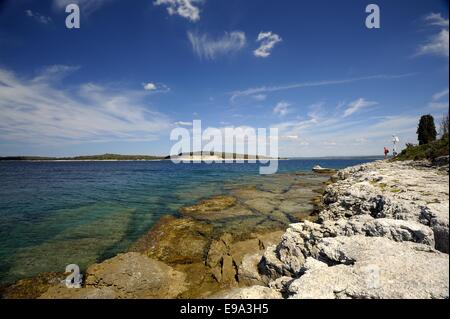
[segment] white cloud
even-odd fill
[[[298,135],[288,135],[286,136],[281,136],[280,139],[283,140],[295,140],[299,139]]]
[[[144,85],[144,89],[147,91],[154,91],[158,88],[157,87],[154,83],[150,82],[145,84]]]
[[[165,115],[150,109],[145,101],[146,93],[141,91],[116,88],[88,83],[66,90],[62,90],[55,87],[54,82],[49,76],[38,76],[33,79],[23,79],[12,72],[0,69],[0,135],[1,140],[13,143],[55,144],[105,142],[116,141],[148,141],[157,139],[160,134],[171,127],[171,122]],[[59,74],[53,73],[56,79]],[[54,69],[64,69],[60,66]]]
[[[271,32],[260,32],[256,41],[261,43],[259,48],[254,51],[254,56],[262,58],[266,58],[270,56],[272,50],[276,44],[282,41],[282,38],[278,35]]]
[[[359,137],[361,138],[356,138],[355,141],[355,143],[362,144],[364,144],[368,142],[368,139],[364,137]]]
[[[308,157],[321,156],[345,156],[382,155],[383,147],[391,145],[392,134],[397,134],[401,140],[401,147],[405,147],[405,143],[417,143],[416,129],[421,115],[402,115],[360,118],[356,119],[340,117],[335,108],[328,109],[324,108],[321,116],[311,111],[307,118],[278,123],[271,125],[279,129],[280,143],[280,156]],[[288,139],[287,136],[296,136],[296,139]]]
[[[214,59],[219,56],[228,54],[236,52],[242,49],[246,44],[246,37],[244,32],[238,31],[234,31],[230,33],[226,32],[224,36],[216,39],[212,39],[209,35],[205,34],[201,35],[192,32],[188,32],[188,37],[192,45],[194,52],[201,58],[210,59]]]
[[[449,30],[441,30],[441,32],[430,39],[430,41],[420,46],[417,55],[426,55],[428,54],[433,55],[439,55],[449,57]]]
[[[444,18],[441,14],[442,13],[431,13],[424,17],[424,20],[430,25],[434,26],[438,26],[446,28],[450,27],[449,26],[449,20]]]
[[[432,14],[427,15],[424,19],[428,26],[437,26],[443,28],[439,33],[433,36],[425,43],[420,46],[417,51],[416,55],[436,55],[443,56],[449,58],[449,20],[444,18],[439,14],[432,13]]]
[[[33,83],[44,82],[53,82],[62,80],[63,78],[80,69],[80,67],[79,66],[57,65],[53,65],[42,68],[37,76],[32,79]]]
[[[273,110],[273,113],[279,116],[283,116],[287,115],[290,111],[289,106],[290,108],[290,104],[286,102],[279,102],[275,107]]]
[[[344,105],[345,107],[347,103],[345,101],[341,101],[337,103],[336,108],[336,109],[340,109],[344,107]]]
[[[49,24],[52,22],[52,18],[48,16],[45,16],[37,12],[33,12],[33,11],[28,9],[25,12],[28,17],[32,17],[33,18],[37,21],[43,24]]]
[[[253,99],[257,101],[262,101],[266,100],[267,96],[268,95],[262,94],[257,94],[251,97],[253,98]]]
[[[160,83],[149,82],[147,83],[143,83],[143,86],[144,90],[149,92],[156,93],[168,93],[170,90],[170,88],[164,84]]]
[[[322,144],[326,146],[336,146],[338,143],[336,141],[332,140],[327,140],[326,142],[325,140]]]
[[[170,15],[178,15],[191,21],[194,22],[198,21],[200,18],[200,9],[195,4],[200,4],[204,2],[203,0],[156,0],[154,3],[155,6],[163,5],[167,6],[167,10]]]
[[[427,105],[431,108],[436,109],[448,109],[449,107],[449,102],[431,102]]]
[[[189,122],[180,121],[173,123],[177,126],[189,126],[187,127],[193,126],[193,122]]]
[[[415,73],[410,73],[408,74],[393,75],[381,74],[377,75],[346,79],[334,80],[327,80],[312,82],[303,82],[286,85],[276,86],[264,86],[242,90],[235,91],[230,93],[230,101],[233,102],[237,99],[241,97],[251,96],[253,95],[280,91],[313,87],[328,86],[333,85],[348,84],[361,81],[378,80],[398,79],[415,75]]]
[[[53,3],[55,7],[59,10],[64,8],[68,5],[74,3],[72,4],[77,4],[82,12],[89,15],[90,14],[99,9],[104,5],[108,3],[114,1],[112,0],[53,0]]]
[[[361,110],[361,109],[376,105],[379,103],[371,101],[367,101],[363,98],[361,98],[352,102],[347,105],[347,108],[344,113],[344,117],[347,117]]]
[[[433,101],[438,101],[445,97],[449,95],[449,89],[447,88],[448,89],[444,89],[444,90],[433,95],[432,98]]]
[[[443,89],[445,90],[436,93],[432,96],[432,100],[428,105],[429,108],[438,109],[448,109],[449,107],[449,103],[448,99],[449,93],[449,89]],[[441,101],[446,97],[447,97],[447,101]]]

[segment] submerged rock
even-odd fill
[[[159,261],[151,259],[138,253],[129,253],[120,255],[101,263],[90,266],[86,272],[86,288],[94,288],[101,289],[112,288],[117,298],[134,298],[147,299],[176,298],[187,289],[185,280],[186,275]]]
[[[37,298],[47,291],[50,287],[59,286],[60,284],[67,276],[63,273],[43,273],[31,278],[23,279],[11,285],[6,286],[0,289],[0,299],[33,299]]]
[[[203,262],[206,254],[213,228],[210,224],[203,223],[187,218],[178,218],[167,216],[162,218],[154,228],[140,239],[129,251],[142,253],[152,258],[171,264],[183,264],[188,263]]]
[[[221,212],[229,208],[234,206],[236,203],[236,198],[229,196],[216,196],[211,198],[200,201],[197,205],[182,207],[179,212],[185,216],[200,218],[204,217],[213,213]]]
[[[321,174],[325,174],[332,175],[336,173],[337,171],[336,169],[326,168],[321,167],[320,165],[315,165],[312,170],[317,173]]]
[[[255,216],[255,212],[248,207],[244,205],[238,204],[233,204],[229,206],[223,204],[223,209],[218,209],[221,207],[219,203],[216,207],[214,203],[216,203],[216,199],[210,199],[202,202],[205,206],[201,204],[181,209],[180,211],[183,216],[195,219],[195,220],[209,222],[216,222],[226,221],[234,218],[236,219],[250,217]],[[209,206],[210,200],[213,203]],[[229,197],[223,197],[226,199]],[[232,201],[235,201],[234,197]]]

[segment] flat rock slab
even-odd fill
[[[216,196],[211,198],[200,201],[198,204],[191,206],[187,206],[180,209],[180,213],[189,215],[192,214],[197,214],[206,213],[214,211],[220,211],[226,209],[235,205],[236,203],[236,198],[229,196]]]
[[[218,294],[212,296],[211,299],[281,299],[282,297],[281,293],[273,289],[267,287],[259,286],[251,286],[253,287],[242,288],[238,288],[222,292]]]
[[[187,289],[185,279],[186,275],[159,261],[154,260],[138,253],[127,253],[115,257],[101,263],[90,266],[86,272],[86,287],[99,289],[112,288],[116,294],[117,298],[158,299],[176,298]]]
[[[129,251],[142,253],[152,258],[168,263],[188,264],[189,263],[203,262],[209,243],[213,228],[211,225],[188,218],[176,218],[169,216],[161,218],[158,224],[138,241]]]
[[[298,279],[292,282],[288,288],[291,298],[303,299],[308,298],[357,298],[361,299],[374,298],[405,299],[420,299],[449,298],[449,256],[435,250],[428,246],[409,242],[395,242],[386,238],[358,236],[326,238],[318,245],[321,257],[326,260],[327,264],[319,261],[311,262],[309,257],[306,263],[306,272]]]
[[[53,286],[48,291],[41,295],[38,299],[77,299],[75,300],[84,299],[102,299],[100,300],[109,299],[114,299],[118,298],[118,295],[114,289],[109,287],[99,288],[92,288],[94,287],[87,288],[75,289],[71,289],[61,286]]]

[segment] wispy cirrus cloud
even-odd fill
[[[427,105],[431,108],[436,109],[448,109],[449,107],[449,102],[448,98],[449,94],[449,90],[448,88],[436,93],[432,96],[431,102]],[[448,97],[445,99],[443,98]]]
[[[53,4],[58,10],[63,9],[68,5],[71,4],[77,4],[82,12],[88,15],[96,11],[102,7],[103,6],[115,0],[53,0]]]
[[[441,100],[443,98],[447,96],[448,98],[449,94],[449,89],[447,88],[443,90],[434,94],[432,97],[432,100],[435,101]]]
[[[443,110],[447,109],[447,111],[449,107],[449,103],[448,101],[446,102],[430,102],[428,106],[431,108],[436,109],[445,109]]]
[[[449,27],[449,20],[444,18],[441,13],[430,13],[424,17],[424,21],[428,23],[429,25],[433,26],[437,26],[447,28]]]
[[[283,116],[288,115],[286,114],[290,113],[290,106],[292,105],[284,101],[281,102],[277,103],[278,104],[274,107],[273,112],[275,114],[282,117]]]
[[[268,32],[260,32],[257,38],[257,42],[261,43],[260,44],[260,47],[255,50],[254,53],[255,56],[261,58],[266,58],[270,56],[272,51],[276,44],[282,41],[282,38],[278,35],[270,31]]]
[[[262,94],[255,94],[257,95],[253,95],[252,98],[257,101],[262,101],[266,100],[267,96],[268,95]]]
[[[155,0],[154,3],[155,6],[159,6],[163,5],[167,7],[167,12],[171,15],[177,15],[187,19],[193,22],[200,20],[200,10],[198,5],[203,3],[206,0]]]
[[[360,98],[348,104],[343,116],[348,117],[358,112],[363,109],[379,104],[376,102],[372,101],[368,101],[363,98]]]
[[[347,84],[361,81],[378,80],[382,80],[397,79],[401,78],[408,77],[415,75],[417,73],[409,73],[407,74],[393,75],[385,74],[345,79],[333,80],[329,80],[306,82],[295,83],[286,85],[272,86],[263,86],[245,89],[246,90],[238,90],[230,93],[230,101],[233,102],[242,97],[252,96],[254,95],[280,91],[313,87]]]
[[[53,21],[51,17],[43,15],[38,12],[35,12],[29,9],[28,8],[25,12],[26,15],[34,19],[38,22],[44,24],[49,24]]]
[[[146,93],[141,90],[130,90],[88,83],[66,90],[57,89],[54,82],[48,75],[25,79],[8,70],[0,69],[0,111],[2,115],[0,119],[0,140],[13,143],[33,143],[37,145],[49,144],[56,145],[71,143],[85,143],[119,141],[149,141],[157,139],[160,133],[169,129],[172,125],[168,117],[149,108],[145,99]],[[54,69],[63,69],[60,65]],[[61,76],[53,72],[56,77]]]
[[[221,37],[217,38],[213,38],[207,34],[200,34],[193,32],[188,32],[188,37],[193,49],[194,53],[201,58],[206,59],[212,60],[220,56],[234,53],[240,50],[245,47],[246,43],[246,36],[244,32],[240,31],[234,31],[229,33],[227,32]]]
[[[31,81],[34,83],[38,83],[42,82],[42,83],[59,81],[60,80],[74,72],[80,69],[80,67],[71,65],[61,65],[57,64],[57,65],[46,66],[40,70],[38,75],[34,77]]]
[[[435,55],[440,56],[449,57],[449,20],[444,18],[440,13],[432,13],[424,17],[425,23],[429,26],[440,27],[441,29],[439,33],[432,36],[428,41],[421,45],[417,48],[416,56],[427,55]]]
[[[174,125],[179,126],[184,126],[189,127],[193,126],[193,122],[182,121],[178,121],[174,123]]]
[[[344,117],[328,108],[324,107],[324,103],[320,102],[310,106],[310,111],[305,118],[292,120],[273,124],[270,126],[278,128],[280,139],[280,155],[298,157],[327,156],[331,154],[335,156],[366,155],[374,155],[381,154],[384,146],[389,146],[392,134],[397,134],[400,138],[402,143],[413,143],[417,141],[416,133],[417,125],[420,115],[394,115],[362,118]]]

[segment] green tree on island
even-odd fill
[[[418,136],[419,145],[423,145],[427,144],[436,140],[437,134],[433,116],[431,115],[425,115],[421,117],[418,128],[417,132]]]

